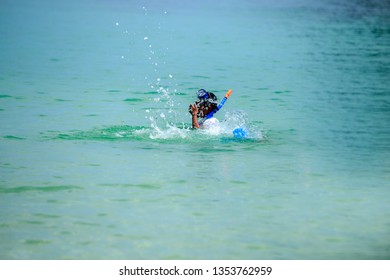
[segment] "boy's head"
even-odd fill
[[[198,109],[197,117],[202,118],[206,117],[209,113],[216,109],[217,109],[218,105],[216,101],[217,101],[217,97],[213,93],[205,91],[204,89],[200,89],[197,93],[198,101],[195,102],[195,104]],[[191,109],[190,112],[191,114]]]

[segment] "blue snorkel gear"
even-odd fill
[[[198,90],[197,95],[200,100],[204,100],[209,98],[209,96],[210,96],[208,92],[203,89],[199,89],[201,90]]]
[[[201,89],[197,91],[197,95],[199,99],[201,102],[205,101],[214,102],[218,99],[217,98],[214,93],[210,92],[205,91],[207,90]]]

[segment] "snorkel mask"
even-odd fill
[[[209,93],[203,89],[201,89],[197,91],[197,96],[200,100],[205,99],[207,99],[209,97]]]
[[[197,91],[197,96],[200,101],[204,101],[210,99],[212,99],[208,101],[216,101],[217,99],[217,98],[214,94],[203,89],[201,89]]]

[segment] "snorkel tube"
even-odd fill
[[[224,97],[219,104],[216,109],[209,113],[206,117],[206,119],[212,118],[214,114],[220,110],[224,105],[226,101],[232,93],[232,91],[230,88],[225,95]]]

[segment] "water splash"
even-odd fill
[[[42,136],[46,139],[71,140],[80,141],[78,140],[97,141],[139,141],[144,142],[157,141],[161,141],[169,143],[201,143],[209,141],[233,140],[237,140],[233,135],[234,128],[239,124],[247,130],[248,136],[243,139],[239,139],[239,141],[261,141],[265,139],[260,129],[247,123],[242,120],[243,114],[234,113],[226,113],[225,120],[220,122],[217,126],[204,129],[193,130],[189,124],[185,123],[170,123],[164,118],[150,118],[150,126],[137,126],[121,125],[99,128],[99,127],[84,131],[76,130],[68,132],[51,132]]]
[[[169,124],[167,124],[165,128],[166,129],[162,129],[157,126],[152,126],[152,129],[149,135],[150,139],[190,139],[191,135],[191,131],[189,127],[185,128],[185,127],[180,128]]]
[[[239,110],[235,110],[230,112],[226,112],[225,117],[225,119],[223,123],[224,130],[231,135],[233,135],[233,131],[239,128],[245,131],[246,135],[242,138],[245,139],[260,140],[264,140],[264,136],[262,130],[262,129],[254,125],[249,122],[248,117],[245,111]]]
[[[175,100],[176,89],[171,94],[169,88],[165,88],[160,85],[157,90],[158,96],[154,97],[152,101],[151,107],[145,110],[145,118],[149,120],[152,128],[157,129],[161,127],[170,127],[174,124],[178,122],[178,112],[177,108],[182,105]],[[159,83],[159,81],[156,82]]]
[[[75,130],[68,132],[57,132],[54,136],[52,131],[42,137],[49,139],[75,140],[108,141],[165,141],[178,143],[183,142],[190,142],[219,141],[222,139],[228,139],[244,141],[260,141],[265,140],[262,130],[249,122],[247,114],[243,110],[226,111],[224,116],[222,111],[215,116],[220,120],[217,124],[204,129],[193,130],[190,122],[183,122],[184,119],[190,121],[190,117],[186,110],[182,110],[181,99],[181,95],[176,94],[176,90],[171,91],[170,89],[160,86],[155,97],[150,98],[151,103],[149,108],[145,110],[144,117],[150,125],[142,126],[118,125],[100,128],[99,127],[84,131]],[[246,133],[244,137],[235,138],[233,131],[238,128],[243,129]]]

